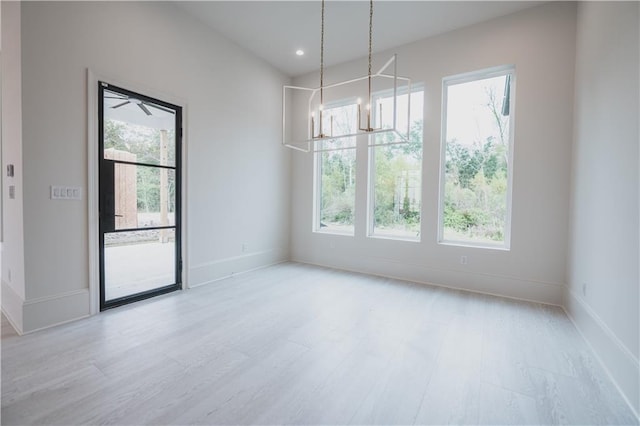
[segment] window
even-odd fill
[[[350,137],[333,140],[325,140],[318,142],[316,157],[315,211],[314,230],[320,232],[354,234],[355,188],[356,180],[356,137]],[[354,103],[330,108],[325,108],[323,126],[334,134],[354,134],[357,126],[357,105]]]
[[[515,71],[513,67],[504,67],[446,78],[443,83],[443,142],[442,149],[439,238],[440,242],[466,244],[488,247],[509,248],[510,236],[512,153],[513,135],[514,89]]]
[[[369,235],[375,237],[416,240],[420,239],[422,159],[423,127],[423,113],[424,93],[421,89],[412,91],[410,98],[410,111],[406,111],[408,102],[406,93],[398,96],[398,108],[397,115],[398,123],[409,123],[410,135],[410,143],[393,144],[393,133],[385,133],[371,136],[376,139],[370,148]],[[382,104],[382,111],[392,111],[393,96],[378,96],[373,104]],[[382,127],[391,127],[392,116],[382,116]],[[410,112],[410,117],[406,116]]]

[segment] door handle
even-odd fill
[[[122,215],[114,214],[114,217],[124,217],[124,215]]]

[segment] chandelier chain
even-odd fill
[[[372,69],[372,39],[373,17],[373,0],[370,0],[369,26],[369,36],[368,59],[368,73],[369,77],[371,77]]]
[[[320,104],[323,105],[323,83],[324,61],[324,24],[325,6],[325,2],[326,1],[322,0],[321,13],[321,41],[320,64]]]

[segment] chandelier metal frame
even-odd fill
[[[315,88],[287,85],[283,85],[282,124],[282,146],[305,152],[316,152],[332,150],[323,143],[318,143],[366,135],[373,135],[392,132],[397,136],[394,142],[376,143],[376,137],[369,137],[369,146],[409,143],[410,129],[410,111],[411,79],[407,77],[401,77],[397,75],[397,54],[393,55],[376,73],[372,73],[373,29],[373,0],[370,0],[369,20],[368,75],[327,85],[324,84],[324,22],[325,6],[322,0],[320,50],[320,86]],[[346,134],[334,135],[333,122],[333,116],[330,116],[330,127],[328,133],[324,128],[325,90],[338,88],[342,86],[355,85],[363,81],[367,82],[367,93],[368,103],[366,109],[366,126],[362,125],[360,97],[354,96],[357,100],[357,126],[355,131]],[[372,81],[380,79],[385,80],[392,79],[393,105],[391,127],[382,127],[382,104],[379,105],[379,122],[375,128],[372,118],[373,102]],[[291,135],[292,131],[289,127],[289,120],[296,118],[301,115],[299,97],[298,104],[292,96],[293,92],[306,97],[307,111],[304,115],[307,127],[303,137],[295,137]],[[407,94],[407,117],[406,128],[398,129],[397,111],[399,91]],[[316,111],[314,107],[320,97],[317,111],[319,119],[316,123]]]

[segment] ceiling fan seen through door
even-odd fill
[[[156,108],[157,109],[174,115],[174,111],[168,108],[152,103],[146,102],[136,98],[128,96],[111,96],[105,95],[105,98],[110,99],[122,100],[123,102],[119,103],[110,107],[113,109],[116,109],[124,106],[130,104],[134,104],[138,106],[148,117],[153,115],[151,111],[148,107]]]

